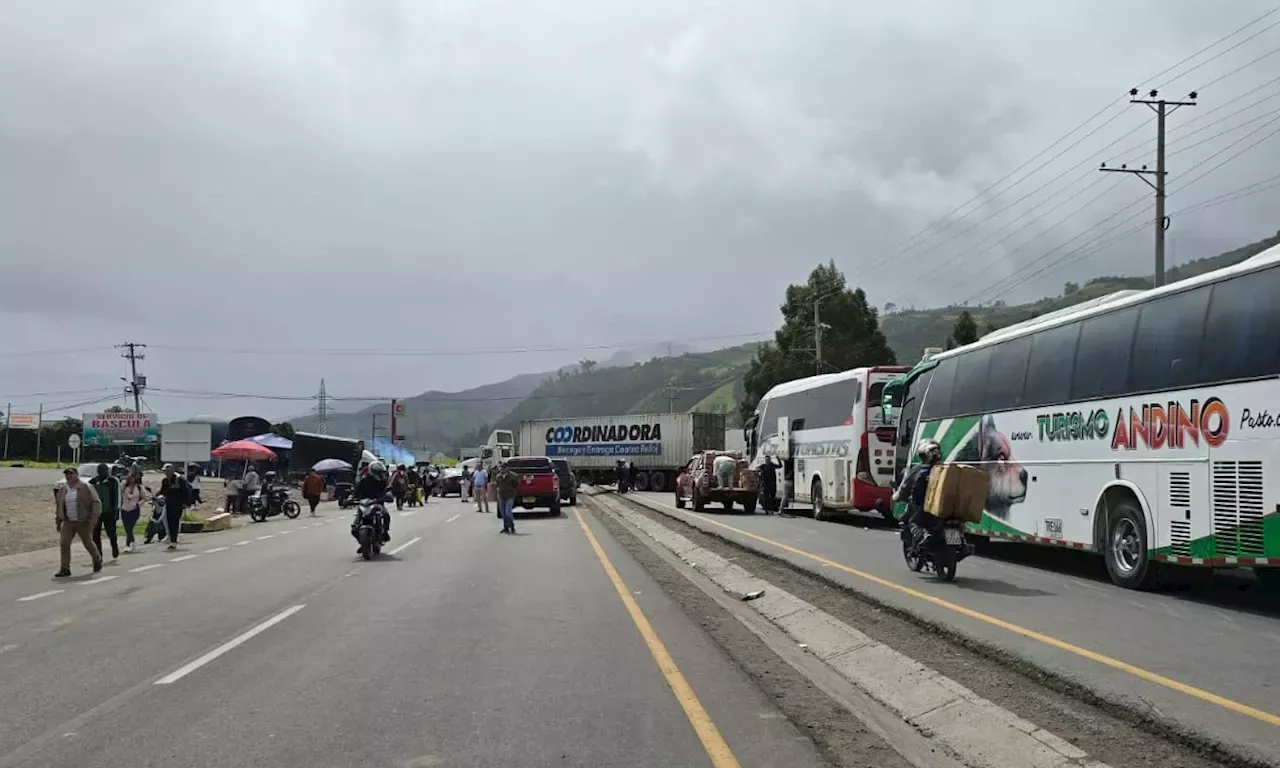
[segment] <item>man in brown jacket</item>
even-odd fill
[[[55,493],[55,524],[60,535],[60,569],[54,576],[61,578],[70,577],[71,549],[72,540],[78,536],[92,559],[94,573],[102,569],[102,557],[93,540],[93,531],[102,512],[102,504],[95,488],[91,485],[80,480],[76,469],[67,467],[64,471],[65,484]]]

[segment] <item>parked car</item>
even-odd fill
[[[708,502],[721,502],[726,511],[732,510],[735,503],[741,503],[747,514],[755,511],[759,489],[759,480],[757,472],[749,468],[747,461],[741,452],[707,450],[694,455],[680,472],[676,480],[675,503],[677,508],[684,508],[688,501],[696,511],[702,511]],[[733,473],[728,484],[721,484],[714,471],[715,458],[724,456],[733,460]]]
[[[560,499],[563,501],[567,500],[570,506],[576,506],[578,484],[576,476],[568,460],[561,458],[553,458],[552,461],[559,479],[560,491]]]
[[[552,515],[561,515],[561,490],[559,477],[551,459],[543,456],[515,457],[507,460],[507,466],[520,477],[520,489],[515,501],[515,506],[527,510],[545,506]]]

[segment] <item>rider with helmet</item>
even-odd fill
[[[916,455],[920,461],[907,472],[894,495],[894,500],[907,502],[907,511],[903,519],[902,537],[904,541],[910,541],[913,534],[913,526],[923,529],[926,537],[939,531],[941,527],[941,520],[927,513],[924,507],[930,476],[933,470],[942,460],[941,448],[937,442],[930,439],[923,439],[916,445]]]
[[[273,511],[277,504],[277,498],[274,492],[278,477],[277,472],[270,470],[263,475],[263,482],[261,490],[261,498],[264,503],[265,508]]]
[[[388,479],[386,467],[379,461],[375,461],[369,464],[368,470],[360,479],[354,490],[354,497],[359,500],[371,500],[381,508],[383,519],[384,543],[390,540],[389,530],[390,522],[390,515],[384,504],[384,499],[388,489]],[[353,537],[358,535],[357,526],[353,525]]]

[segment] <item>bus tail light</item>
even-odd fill
[[[876,484],[872,475],[869,458],[868,434],[864,432],[861,437],[861,443],[857,458],[855,478],[859,481],[868,484]]]

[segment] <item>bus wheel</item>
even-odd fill
[[[811,495],[813,514],[813,520],[818,521],[828,520],[829,516],[825,508],[822,492],[822,486],[820,480],[816,479],[812,482]]]
[[[1145,589],[1150,587],[1154,579],[1154,568],[1147,555],[1147,534],[1144,517],[1141,511],[1132,501],[1126,499],[1118,502],[1110,511],[1109,519],[1110,523],[1104,545],[1104,557],[1109,576],[1115,585],[1130,589]]]

